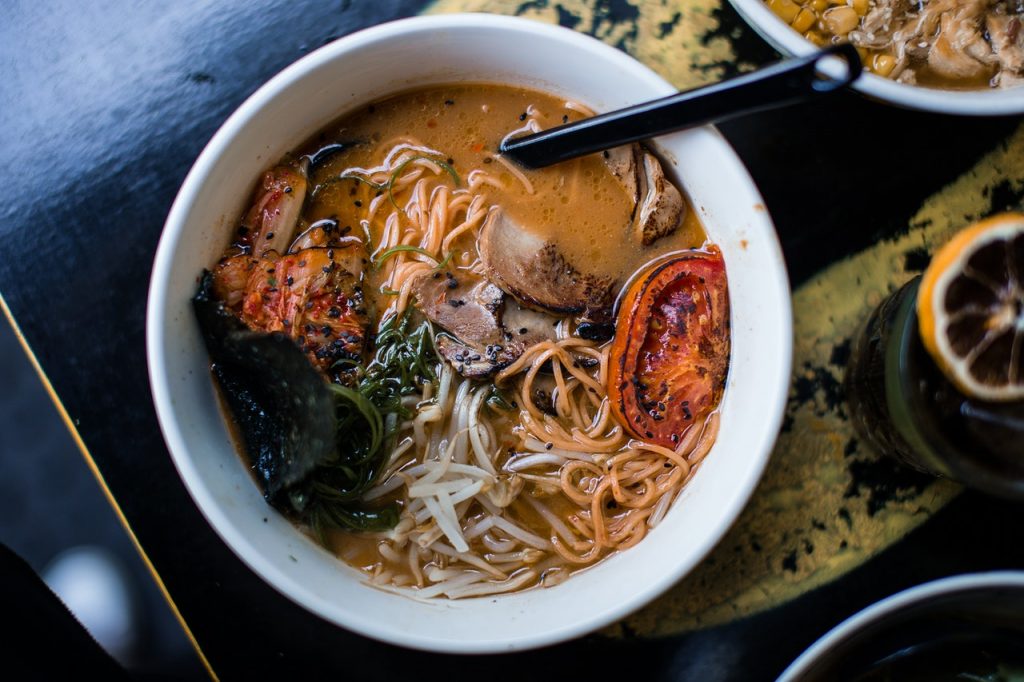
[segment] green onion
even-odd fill
[[[512,411],[514,407],[512,403],[503,391],[496,386],[492,385],[489,393],[484,402],[493,409],[504,411]]]
[[[402,252],[413,252],[421,254],[433,259],[436,263],[440,263],[437,258],[427,250],[417,246],[411,245],[398,245],[387,250],[377,258],[374,264],[375,269],[379,269],[387,259]]]
[[[393,527],[399,518],[397,505],[369,509],[361,503],[362,494],[375,484],[385,463],[400,423],[413,415],[402,403],[403,397],[420,392],[424,381],[436,381],[435,367],[439,359],[433,340],[433,328],[427,320],[412,329],[409,309],[401,314],[391,316],[380,327],[373,359],[365,366],[355,363],[358,380],[354,387],[333,384],[329,387],[335,398],[337,417],[338,450],[332,460],[319,466],[309,479],[308,489],[297,493],[295,507],[303,510],[304,517],[323,543],[325,529],[333,527],[356,531],[380,531]]]
[[[438,264],[433,270],[442,270],[448,265],[452,258],[454,254],[454,250],[453,248]]]
[[[339,175],[337,181],[349,179],[369,186],[373,189],[379,191],[386,189],[388,187],[388,183],[381,184],[373,182],[360,176],[349,174]]]

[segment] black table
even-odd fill
[[[292,604],[251,573],[220,541],[193,505],[165,450],[151,405],[144,356],[144,309],[151,262],[167,210],[192,161],[221,122],[251,92],[281,68],[327,41],[365,26],[426,10],[481,9],[528,15],[596,35],[646,61],[682,87],[715,80],[776,58],[730,9],[713,0],[677,0],[644,4],[627,0],[443,1],[431,7],[415,0],[317,2],[135,3],[126,1],[64,2],[13,4],[0,25],[0,143],[6,199],[0,209],[0,286],[6,311],[44,371],[88,462],[96,469],[214,674],[224,679],[255,677],[388,679],[418,673],[505,678],[600,675],[613,661],[628,663],[651,679],[751,680],[772,678],[818,636],[845,617],[885,595],[927,579],[973,570],[1024,567],[1024,507],[975,495],[912,473],[862,450],[847,433],[840,385],[845,339],[826,309],[795,310],[809,335],[819,326],[831,335],[829,360],[816,364],[798,353],[784,449],[798,451],[817,436],[802,433],[801,420],[825,420],[840,452],[820,455],[840,471],[840,482],[822,481],[843,503],[798,521],[762,544],[757,531],[734,530],[701,569],[702,576],[730,574],[730,557],[766,557],[746,587],[771,584],[779,589],[753,605],[732,598],[722,601],[713,618],[635,619],[574,642],[534,652],[490,657],[444,657],[390,647],[335,628]],[[964,119],[896,110],[848,93],[823,102],[731,122],[721,128],[751,170],[778,227],[798,303],[823,286],[839,286],[844,257],[895,248],[882,291],[926,265],[930,238],[907,248],[907,237],[927,233],[938,215],[960,222],[1021,204],[1024,193],[1024,152],[1018,119]],[[844,532],[876,524],[893,510],[928,522],[899,521],[895,537],[848,539]],[[836,540],[822,565],[809,562],[826,551],[821,539]],[[739,536],[750,546],[725,546]]]

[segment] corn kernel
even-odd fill
[[[813,26],[816,21],[816,15],[808,9],[802,8],[790,25],[797,31],[801,33],[807,31]]]
[[[850,4],[858,15],[862,17],[866,15],[869,9],[869,0],[850,0]]]
[[[785,22],[791,23],[800,11],[800,6],[791,0],[768,0],[767,4],[771,10]]]
[[[823,12],[829,5],[827,0],[812,0],[807,6],[816,13],[819,14]]]
[[[893,70],[896,64],[895,58],[887,54],[877,54],[872,61],[871,66],[871,70],[880,76],[887,77]]]
[[[842,6],[840,7],[834,7],[826,11],[823,16],[823,23],[828,30],[835,35],[840,36],[844,36],[857,27],[860,18],[851,6]]]
[[[806,39],[819,47],[824,47],[829,44],[828,40],[822,33],[815,31],[808,31],[802,35]]]

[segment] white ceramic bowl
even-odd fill
[[[837,670],[843,670],[849,680],[866,671],[859,667],[871,662],[871,657],[864,661],[863,648],[873,643],[882,644],[887,655],[897,645],[893,641],[893,633],[926,632],[940,619],[955,613],[964,624],[972,624],[976,630],[998,616],[1003,626],[1012,613],[1013,629],[1020,633],[1024,619],[1020,607],[1024,600],[1024,571],[994,571],[948,577],[913,587],[886,598],[851,616],[824,635],[791,664],[780,676],[776,682],[810,682],[833,679]]]
[[[197,160],[173,204],[156,255],[148,303],[147,352],[155,406],[168,448],[191,495],[214,529],[245,563],[276,589],[319,616],[365,635],[404,646],[448,652],[493,652],[523,649],[565,640],[606,625],[648,602],[692,569],[714,546],[740,513],[766,465],[783,413],[791,366],[791,312],[787,277],[774,229],[751,178],[724,139],[711,127],[659,139],[662,154],[685,188],[726,260],[732,307],[732,360],[722,407],[722,431],[710,455],[662,523],[641,544],[555,587],[493,598],[427,603],[367,587],[359,573],[329,555],[268,507],[233,448],[215,399],[204,348],[190,304],[200,270],[215,263],[261,171],[331,120],[353,108],[389,94],[434,83],[477,81],[509,83],[543,89],[606,110],[669,94],[674,88],[646,67],[613,48],[578,33],[525,20],[483,15],[455,15],[388,23],[336,41],[291,65],[251,96],[221,127]]]
[[[1007,115],[1024,113],[1024,87],[961,91],[945,90],[907,85],[869,73],[864,73],[852,86],[867,96],[906,108],[942,113],[980,116]],[[751,27],[776,49],[785,55],[803,56],[818,50],[814,44],[807,40],[771,11],[763,0],[728,0]]]

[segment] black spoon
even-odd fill
[[[860,75],[863,66],[853,45],[844,44],[830,47],[805,57],[789,59],[727,81],[676,94],[539,132],[503,141],[499,149],[502,154],[528,168],[538,168],[663,134],[782,106],[844,89]],[[837,73],[836,64],[828,64],[823,71],[820,62],[831,58],[845,61],[845,72]]]

